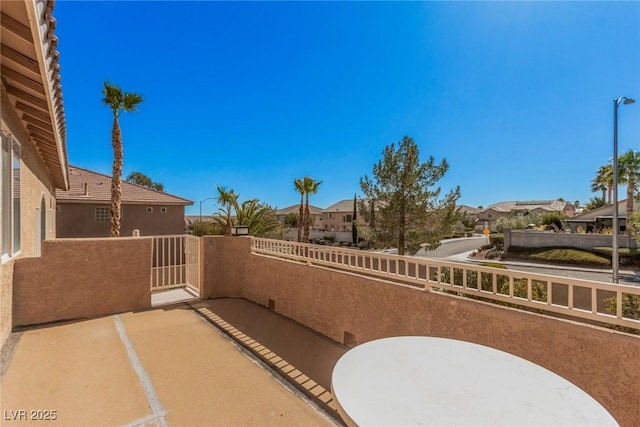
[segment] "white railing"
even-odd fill
[[[185,235],[173,235],[169,236],[153,236],[152,265],[152,274],[151,291],[164,290],[174,288],[185,287],[199,295],[200,289],[199,248],[200,247],[199,238],[195,236]]]
[[[326,246],[257,238],[252,238],[252,252],[297,261],[395,280],[408,284],[418,285],[428,291],[442,291],[477,297],[496,302],[507,303],[609,324],[640,329],[640,320],[635,312],[627,308],[634,302],[640,300],[640,287],[638,287],[532,273],[418,257],[392,255],[368,251],[363,251]]]

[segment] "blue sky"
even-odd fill
[[[279,209],[299,202],[292,180],[308,175],[323,182],[311,203],[321,208],[360,193],[359,178],[371,173],[385,146],[411,135],[419,147],[422,158],[448,159],[450,170],[439,184],[445,192],[459,184],[462,204],[486,206],[497,201],[564,198],[584,202],[591,198],[590,183],[597,167],[611,160],[613,147],[613,99],[623,95],[638,99],[639,103],[619,108],[619,152],[640,147],[640,2],[85,2],[57,1],[55,11],[68,135],[69,163],[110,175],[112,112],[100,102],[104,79],[144,96],[139,112],[121,116],[125,152],[124,175],[137,170],[164,184],[166,191],[195,201],[186,211],[197,215],[200,201],[216,195],[216,185],[234,189],[242,199],[257,198]],[[214,212],[214,201],[203,202],[203,213]]]

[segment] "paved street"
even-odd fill
[[[611,270],[586,269],[556,266],[542,265],[537,265],[529,263],[511,263],[507,261],[503,262],[511,270],[573,278],[607,282],[611,282],[612,278]],[[477,263],[468,259],[468,255],[479,247],[486,243],[486,237],[477,237],[457,239],[452,239],[443,241],[441,246],[434,251],[428,252],[421,250],[415,256],[445,259],[449,261],[468,263]],[[640,286],[640,272],[628,270],[622,265],[619,274],[619,283],[636,286]]]
[[[435,258],[444,258],[471,251],[478,249],[481,246],[489,242],[485,236],[478,237],[460,238],[443,240],[438,248],[433,251],[420,250],[415,256],[421,256]]]

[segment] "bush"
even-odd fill
[[[489,239],[491,246],[498,250],[502,250],[504,247],[504,235],[502,234],[495,234],[493,235],[489,235]]]
[[[607,267],[610,265],[610,259],[591,252],[573,248],[532,248],[510,247],[508,251],[503,254],[503,258],[530,260],[549,263],[570,265],[577,266],[584,266]]]
[[[640,296],[627,294],[623,294],[622,301],[622,316],[629,319],[640,320]],[[616,313],[617,305],[616,297],[613,297],[605,299],[605,311],[613,315],[617,314]]]

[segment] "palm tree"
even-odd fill
[[[276,219],[274,209],[267,205],[260,203],[257,199],[245,200],[240,206],[237,201],[233,204],[236,212],[236,221],[238,225],[243,225],[248,226],[250,235],[259,237],[268,236],[281,228],[280,222]]]
[[[627,188],[626,195],[627,195],[626,206],[626,218],[627,220],[631,218],[633,214],[634,202],[634,197],[638,184],[638,179],[640,176],[640,152],[629,150],[619,158],[618,167],[619,165],[619,184],[626,184]],[[626,227],[627,235],[631,238],[631,227]]]
[[[219,210],[218,216],[224,219],[225,227],[225,235],[229,236],[231,235],[232,219],[232,212],[235,206],[237,206],[237,200],[239,195],[235,193],[233,189],[227,191],[225,187],[217,186],[218,195],[217,202],[222,206]]]
[[[610,187],[607,180],[607,168],[609,167],[613,168],[609,165],[603,165],[598,168],[596,175],[592,182],[591,189],[592,192],[596,192],[601,191],[602,193],[602,200],[606,199],[607,191]]]
[[[294,179],[294,186],[296,190],[301,196],[299,210],[299,217],[297,227],[297,241],[302,242],[303,219],[304,215],[304,197],[305,193],[304,186],[304,179]]]
[[[308,243],[309,239],[310,217],[309,203],[309,199],[311,194],[316,194],[322,181],[317,181],[310,177],[303,177],[303,186],[305,198],[305,206],[303,224],[303,242]]]
[[[102,92],[104,96],[103,103],[113,111],[112,143],[114,154],[112,169],[111,198],[110,221],[110,237],[119,237],[121,224],[121,179],[123,163],[123,148],[121,131],[118,120],[119,116],[122,112],[132,112],[137,111],[137,106],[144,100],[141,96],[135,93],[123,92],[120,87],[111,84],[105,81]]]

